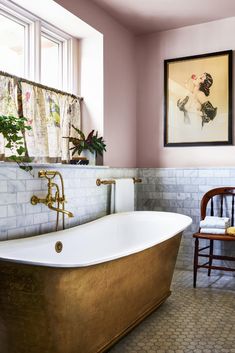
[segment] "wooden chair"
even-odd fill
[[[197,275],[197,270],[200,268],[204,268],[208,269],[208,276],[210,276],[212,270],[235,271],[235,268],[224,266],[218,266],[213,264],[213,260],[220,260],[235,261],[235,257],[228,256],[222,255],[214,255],[213,251],[214,249],[214,241],[222,241],[228,242],[235,241],[235,236],[226,235],[222,234],[212,234],[200,233],[200,227],[199,232],[192,235],[195,239],[194,264],[194,275],[193,284],[194,288],[196,287]],[[216,188],[209,191],[204,195],[201,201],[201,220],[203,220],[207,215],[223,217],[230,217],[231,222],[231,226],[234,226],[234,213],[235,191],[235,187],[223,187],[219,188]],[[209,241],[209,245],[200,248],[199,243],[201,239],[205,240],[205,239]],[[208,259],[206,263],[199,264],[199,257]],[[209,253],[200,253],[207,249],[209,249]]]

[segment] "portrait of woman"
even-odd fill
[[[202,127],[206,123],[208,123],[216,117],[217,112],[217,108],[214,108],[208,98],[210,94],[210,88],[213,83],[213,79],[210,74],[206,72],[198,76],[193,73],[188,80],[185,85],[188,90],[188,95],[182,99],[177,100],[177,105],[180,111],[184,112],[184,121],[187,125],[191,123],[192,115],[196,113],[196,119],[198,119]]]
[[[223,52],[205,54],[188,57],[164,60],[164,78],[165,100],[164,139],[164,146],[180,146],[220,144],[232,144],[232,127],[231,82],[232,51],[225,51]]]

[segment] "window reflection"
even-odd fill
[[[58,88],[60,83],[59,60],[59,51],[60,47],[59,43],[56,42],[44,36],[41,36],[41,83],[45,84],[45,85]]]
[[[0,34],[0,70],[19,76],[24,77],[25,75],[24,63],[25,61],[25,27],[19,23],[1,14],[0,15],[0,25],[1,29]]]

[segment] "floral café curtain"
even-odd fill
[[[41,85],[21,79],[0,75],[0,115],[6,115],[23,116],[27,119],[28,125],[32,126],[32,130],[26,130],[24,137],[28,154],[34,162],[54,162],[69,161],[70,157],[68,139],[63,138],[71,135],[75,129],[71,129],[71,124],[77,128],[81,128],[81,99],[73,95],[45,87]],[[5,151],[3,138],[0,137],[0,158],[3,159],[7,156]]]
[[[0,75],[0,115],[5,115],[18,116],[17,98],[17,91],[15,81],[13,78]],[[5,156],[5,142],[3,137],[1,133],[0,136],[0,160],[3,160]],[[10,155],[11,153],[10,151],[6,150],[6,156]]]

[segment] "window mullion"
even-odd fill
[[[31,51],[32,57],[32,79],[36,81],[36,82],[40,82],[41,78],[41,22],[39,21],[35,21],[33,27],[33,37],[31,42],[31,46],[32,52]]]
[[[69,79],[68,75],[69,77],[68,64],[69,66],[68,57],[69,46],[70,46],[69,40],[65,40],[67,41],[64,41],[61,49],[62,49],[61,55],[62,59],[62,67],[61,65],[62,73],[62,85],[64,90],[68,91],[70,90]]]
[[[67,84],[67,90],[73,93],[78,94],[79,92],[79,85],[78,83],[80,79],[79,80],[78,63],[79,63],[78,54],[79,47],[77,39],[73,38],[71,38],[66,42],[68,43],[66,55],[67,60],[67,64],[65,70],[66,70]]]
[[[30,27],[32,27],[28,24],[29,25],[25,25],[25,34],[24,39],[25,37],[24,55],[24,73],[25,77],[31,77],[29,76],[30,74]]]
[[[64,58],[63,54],[64,42],[60,42],[59,47],[59,71],[60,69],[59,76],[59,81],[60,89],[65,89],[66,85],[65,81],[64,80],[64,74],[63,70],[64,64]]]

